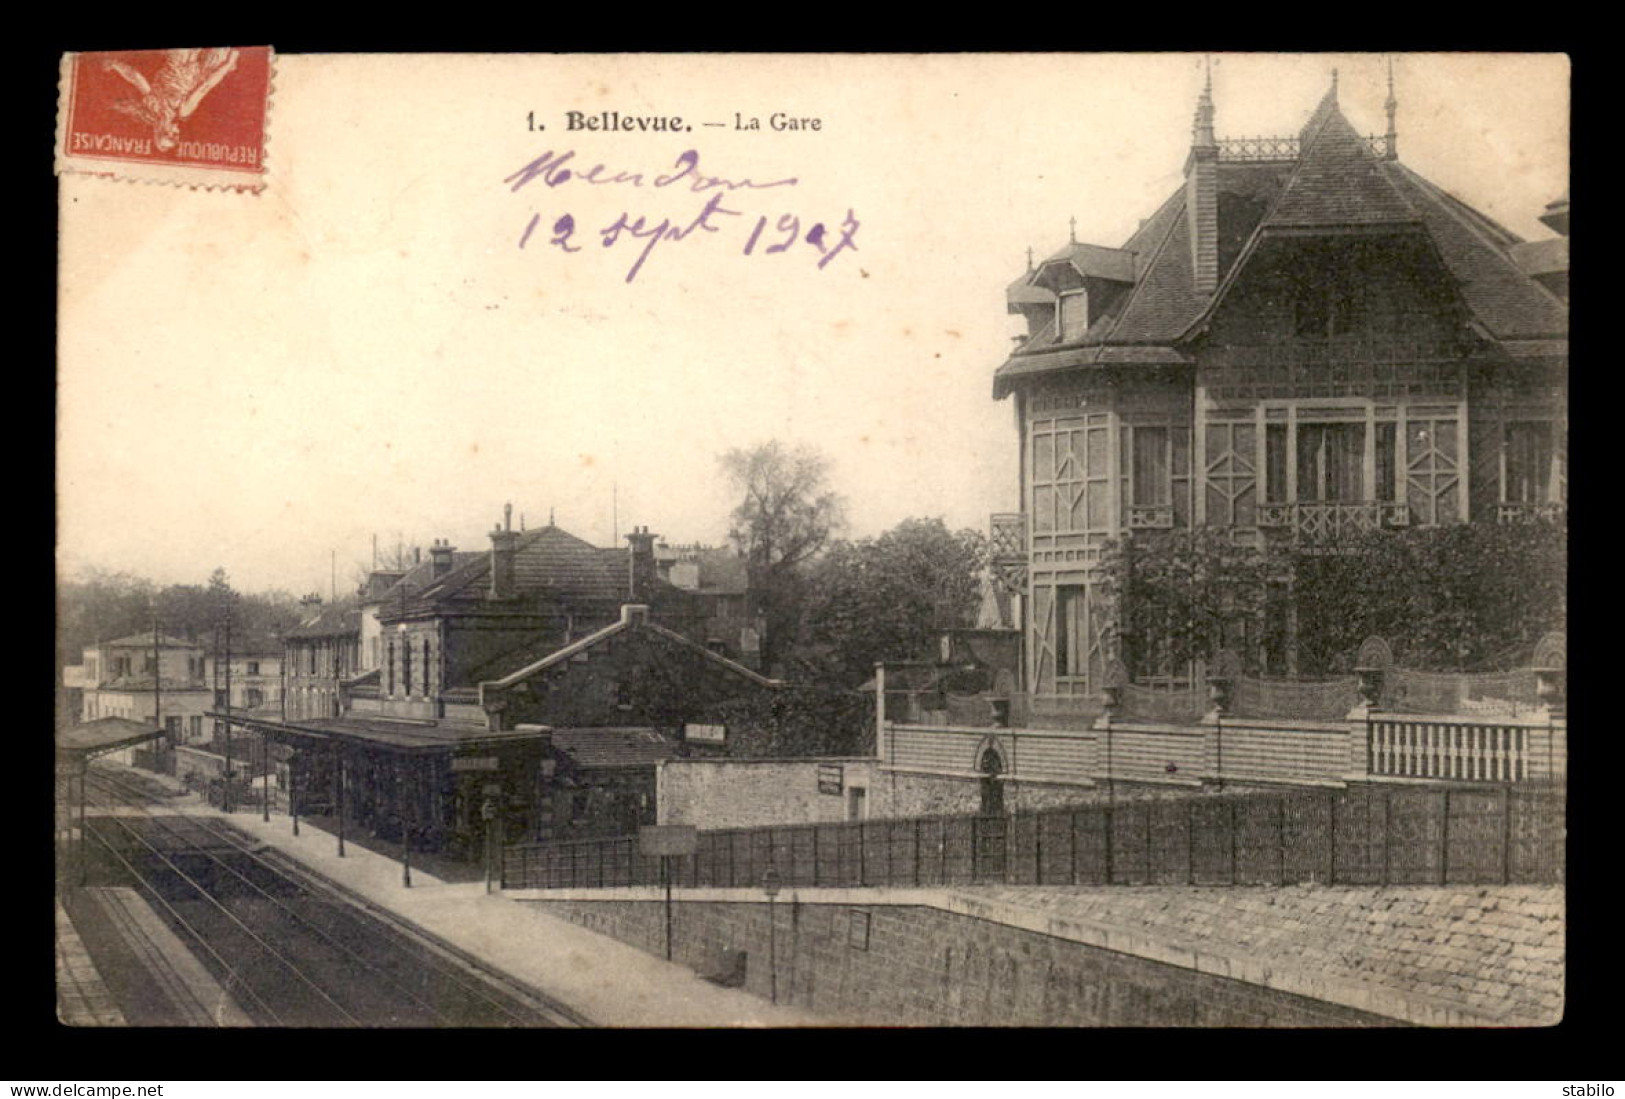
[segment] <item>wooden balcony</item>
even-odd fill
[[[990,530],[989,549],[992,560],[1002,562],[1025,562],[1027,557],[1026,518],[1024,513],[997,513],[990,516]]]
[[[1171,529],[1176,525],[1172,504],[1166,505],[1130,505],[1127,510],[1127,524],[1130,530],[1154,530]]]
[[[1306,548],[1334,549],[1337,543],[1351,536],[1377,530],[1401,528],[1411,525],[1408,505],[1392,502],[1316,503],[1262,504],[1257,508],[1257,525],[1262,528],[1287,530],[1295,542]]]

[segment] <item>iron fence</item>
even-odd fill
[[[770,865],[786,887],[935,887],[983,884],[1102,885],[1225,885],[1317,883],[1351,885],[1552,883],[1564,880],[1565,810],[1562,788],[1452,786],[1419,788],[1361,787],[1344,790],[1148,799],[999,816],[928,817],[701,831],[695,855],[671,859],[672,882],[683,887],[759,887]],[[594,888],[662,884],[662,860],[639,853],[635,836],[512,846],[503,852],[503,888]]]

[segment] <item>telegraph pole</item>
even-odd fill
[[[232,755],[231,750],[231,701],[232,649],[231,633],[232,627],[232,598],[229,592],[225,595],[225,706],[225,778],[222,796],[222,807],[225,812],[231,812]]]
[[[155,727],[161,731],[165,730],[161,709],[161,650],[156,605],[154,605],[152,620],[153,625],[154,681]],[[163,743],[171,749],[175,746],[170,742],[166,731]]]

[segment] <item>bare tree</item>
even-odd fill
[[[730,538],[747,561],[753,602],[766,623],[762,652],[764,666],[772,669],[779,644],[794,631],[801,566],[814,558],[845,524],[845,501],[828,488],[829,461],[823,454],[806,445],[790,448],[774,439],[748,448],[729,450],[718,459],[739,501],[731,515]]]

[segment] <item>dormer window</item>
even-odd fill
[[[1083,289],[1062,291],[1059,297],[1059,334],[1060,342],[1067,343],[1081,339],[1088,329],[1088,292]]]

